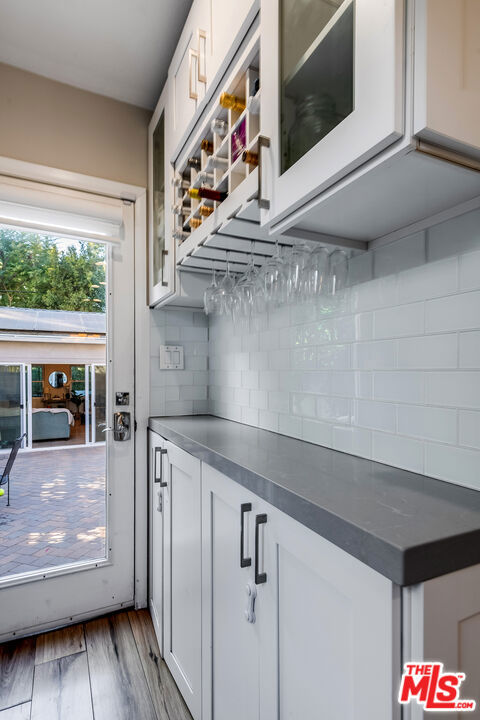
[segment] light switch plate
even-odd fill
[[[160,369],[184,369],[184,350],[182,346],[162,345],[160,347]]]

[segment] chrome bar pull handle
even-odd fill
[[[251,512],[252,508],[252,503],[242,503],[240,511],[240,567],[242,568],[251,566],[252,561],[250,557],[244,557],[244,538],[245,534],[244,527],[244,517],[246,512]]]
[[[259,208],[268,210],[270,207],[270,201],[262,197],[263,174],[262,170],[263,164],[262,148],[270,148],[270,139],[263,135],[259,135],[258,140],[258,204]]]
[[[162,455],[166,454],[168,450],[156,446],[155,451],[154,479],[154,483],[159,483],[160,487],[166,487],[167,483],[163,481],[163,470]]]
[[[267,514],[260,514],[256,516],[255,525],[255,585],[266,583],[267,579],[267,572],[259,572],[259,536],[260,526],[267,523]]]

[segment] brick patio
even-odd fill
[[[19,453],[15,462],[10,483],[10,507],[6,506],[6,486],[4,496],[0,498],[0,576],[32,571],[70,563],[103,557],[105,553],[105,446],[64,449],[55,449],[39,452]],[[7,455],[0,457],[0,468],[4,466]]]

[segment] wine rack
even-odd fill
[[[191,148],[188,158],[183,165],[176,169],[173,181],[173,205],[172,205],[174,236],[178,246],[188,239],[217,208],[256,168],[260,122],[260,102],[261,90],[258,70],[255,63],[241,73],[228,85],[218,93],[216,110],[205,125],[201,140]],[[191,191],[208,189],[217,193],[217,199],[191,196]]]

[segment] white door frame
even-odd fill
[[[147,533],[148,483],[143,481],[147,476],[147,431],[149,411],[149,311],[146,300],[147,254],[146,236],[147,232],[147,196],[145,187],[104,179],[60,169],[0,156],[0,174],[22,179],[50,184],[58,187],[94,193],[98,195],[135,202],[134,234],[135,238],[135,400],[134,415],[137,426],[134,436],[135,458],[135,478],[140,480],[135,483],[135,608],[147,607]],[[71,622],[77,622],[83,618],[71,616]],[[49,626],[45,625],[35,628],[39,631]],[[55,622],[48,625],[54,627]]]

